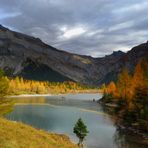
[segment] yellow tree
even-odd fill
[[[0,97],[5,97],[3,96],[7,95],[9,87],[9,81],[7,77],[0,77]]]
[[[137,87],[139,87],[143,85],[144,83],[144,72],[141,65],[141,62],[140,62],[136,65],[135,70],[133,77],[133,81],[132,81],[135,89],[136,86]]]
[[[116,86],[114,82],[112,80],[107,87],[107,92],[113,94],[116,90]]]
[[[118,79],[118,84],[117,82],[118,90],[119,94],[122,99],[128,100],[130,98],[130,94],[131,82],[131,78],[129,74],[127,69],[122,69],[124,70],[120,73],[122,74],[119,74]]]
[[[143,87],[144,83],[145,85],[144,71],[141,64],[142,64],[141,61],[139,62],[138,63],[135,68],[134,74],[133,75],[132,79],[131,83],[132,81],[131,86],[131,94],[132,98],[133,98],[135,94],[135,90],[139,87]]]
[[[108,94],[112,94],[115,99],[119,98],[120,96],[116,85],[112,80],[107,87],[107,92]]]
[[[106,94],[107,92],[107,87],[105,83],[103,83],[101,87],[101,89],[102,93]]]
[[[10,94],[15,92],[16,90],[15,80],[11,79],[13,80],[9,80],[9,92]]]

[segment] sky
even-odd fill
[[[85,55],[89,55],[95,57],[101,57],[110,54],[114,51],[122,50],[126,52],[131,49],[131,48],[148,40],[148,0],[0,0],[0,24],[11,29],[39,38],[46,43],[55,47],[59,49],[74,53]]]

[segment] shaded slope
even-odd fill
[[[33,62],[37,62],[44,65],[48,66],[48,67],[64,76],[69,78],[75,81],[83,83],[88,83],[93,82],[93,79],[89,77],[91,76],[94,69],[93,58],[86,56],[82,56],[74,54],[69,53],[64,51],[57,50],[57,49],[42,42],[40,39],[32,37],[27,35],[12,31],[2,26],[0,26],[0,67],[5,70],[10,71],[12,71],[10,75],[15,76],[20,74],[24,68],[24,63],[27,59],[31,59]],[[90,78],[92,80],[89,82]]]
[[[47,66],[43,64],[37,63],[39,62],[34,62],[29,59],[28,58],[26,62],[25,60],[24,67],[24,68],[19,75],[20,76],[24,78],[29,80],[33,80],[44,81],[57,82],[72,81],[72,80],[55,71],[50,68]]]

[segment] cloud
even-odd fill
[[[130,27],[134,26],[134,22],[132,21],[127,21],[129,22],[125,22],[117,24],[116,25],[109,28],[109,31],[115,31],[122,30],[128,28],[132,28]]]
[[[10,12],[6,13],[1,10],[0,13],[0,20],[2,20],[7,18],[11,18],[12,16],[12,18],[17,16],[22,14],[20,12],[8,13]]]
[[[80,35],[81,35],[87,31],[82,27],[77,27],[69,29],[65,28],[67,27],[63,27],[62,26],[61,31],[63,31],[62,37],[61,35],[60,38],[64,38],[68,39],[79,36]]]
[[[135,4],[120,8],[120,9],[115,10],[116,13],[128,13],[142,11],[146,9],[147,11],[148,6],[148,2],[146,1],[142,3],[135,3]]]
[[[112,0],[80,0],[78,1],[72,0],[10,0],[0,0],[0,23],[17,31],[18,31],[41,38],[45,42],[61,50],[64,50],[75,53],[89,55],[97,57],[112,53],[113,50],[120,50],[127,51],[136,45],[146,41],[148,36],[148,23],[147,10],[148,4],[147,0],[131,0],[133,1],[125,0],[116,1]]]

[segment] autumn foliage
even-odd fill
[[[121,121],[122,119],[122,122],[126,121],[125,123],[136,126],[139,128],[147,131],[148,129],[148,60],[144,60],[140,61],[136,66],[133,75],[129,74],[128,70],[127,69],[123,69],[121,73],[119,74],[117,82],[110,82],[104,89],[104,100],[106,103],[110,103],[117,104],[117,107],[115,108],[115,112],[118,116]]]
[[[14,79],[10,79],[9,82],[9,94],[27,94],[25,93],[34,94],[50,94],[67,93],[79,91],[86,89],[89,89],[85,86],[83,86],[77,83],[69,81],[61,82],[52,82],[44,81],[46,82],[41,81],[25,80],[21,77],[17,77]]]

